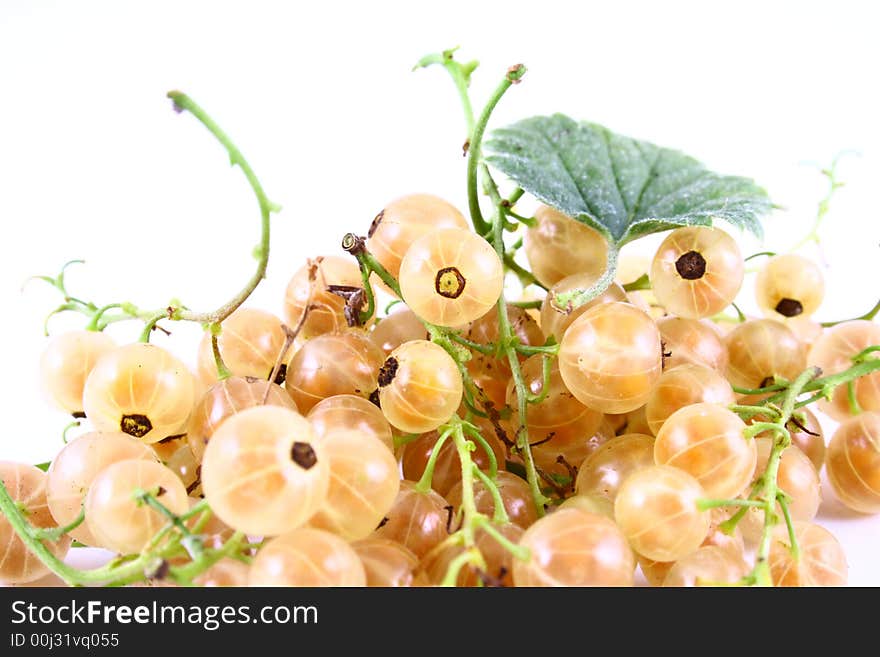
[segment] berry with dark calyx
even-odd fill
[[[709,317],[724,310],[734,299],[742,284],[744,273],[744,263],[736,242],[726,233],[719,229],[700,226],[691,226],[673,230],[659,247],[652,264],[650,278],[654,294],[667,311],[679,316],[692,319]]]

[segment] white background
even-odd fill
[[[254,266],[248,255],[258,236],[256,205],[238,170],[230,169],[219,147],[192,117],[173,114],[164,92],[179,87],[199,101],[237,142],[283,212],[273,218],[273,254],[267,279],[252,304],[279,312],[285,282],[306,257],[335,252],[345,231],[365,232],[373,215],[388,201],[404,193],[428,190],[465,207],[462,120],[453,88],[442,70],[409,71],[419,56],[461,44],[461,57],[481,59],[472,94],[479,104],[509,65],[522,61],[530,68],[525,80],[503,100],[494,125],[539,113],[562,112],[693,154],[718,171],[754,176],[783,208],[768,221],[766,247],[785,250],[807,231],[825,184],[813,163],[828,164],[838,151],[856,149],[839,167],[847,185],[835,200],[821,239],[828,288],[820,319],[858,315],[873,304],[878,292],[880,224],[874,198],[880,170],[876,68],[880,55],[870,3],[750,2],[721,3],[541,2],[290,2],[34,2],[3,0],[0,7],[0,216],[3,228],[0,286],[3,423],[0,458],[43,461],[57,451],[66,418],[43,402],[37,378],[43,316],[59,300],[40,282],[21,287],[31,273],[54,273],[65,260],[83,257],[89,264],[69,271],[70,292],[104,303],[124,300],[159,308],[174,296],[199,309],[213,308],[239,288]],[[822,521],[836,532],[847,549],[852,584],[879,585],[880,518],[859,517],[841,508],[825,485]],[[173,340],[159,340],[194,364],[198,328],[175,326]],[[740,295],[745,308],[754,306],[749,281]],[[131,326],[114,332],[121,341],[137,335]],[[54,331],[76,324],[57,317]],[[743,237],[744,252],[759,246]]]

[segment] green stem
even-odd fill
[[[468,91],[471,73],[477,68],[479,62],[473,61],[464,64],[453,59],[456,48],[437,53],[433,53],[422,58],[413,69],[423,68],[437,64],[442,65],[449,74],[457,90],[464,112],[468,136],[472,135],[474,123],[474,115]]]
[[[744,259],[744,262],[748,262],[748,261],[761,256],[774,257],[777,253],[770,251],[763,251],[752,254]]]
[[[460,421],[456,421],[448,435],[452,436],[461,464],[462,484],[462,499],[461,506],[463,521],[461,530],[466,548],[473,546],[475,541],[474,528],[474,519],[480,515],[475,505],[474,492],[474,465],[470,455],[470,444],[464,436],[462,425]]]
[[[853,415],[859,415],[862,411],[861,407],[856,396],[855,382],[851,380],[847,382],[847,399],[850,413]]]
[[[836,387],[846,384],[859,378],[880,371],[880,359],[866,359],[861,355],[856,355],[852,359],[859,361],[847,369],[835,374],[814,379],[807,383],[800,392],[816,394],[804,400],[795,403],[795,408],[801,408],[832,393]],[[762,395],[774,393],[757,403],[753,408],[776,405],[785,398],[792,385],[788,383],[780,383],[760,388],[750,389],[737,387],[733,388],[736,393],[746,395]],[[869,347],[862,354],[870,353],[874,348]]]
[[[540,346],[527,345],[517,342],[512,345],[516,351],[524,355],[530,356],[531,355],[542,354],[550,356],[554,356],[558,355],[560,347],[558,343],[544,345]]]
[[[46,317],[44,328],[48,336],[48,320],[55,314],[65,311],[79,312],[89,317],[88,330],[101,331],[112,323],[134,319],[145,320],[145,327],[140,336],[140,342],[149,342],[151,331],[157,322],[165,318],[175,321],[189,321],[204,324],[219,324],[244,303],[265,276],[270,249],[270,214],[280,212],[280,207],[270,202],[250,165],[228,136],[208,114],[188,96],[178,91],[170,91],[167,95],[173,102],[175,110],[179,112],[187,111],[203,124],[227,151],[232,165],[240,168],[256,196],[261,216],[261,235],[259,244],[255,250],[257,265],[255,272],[238,294],[215,310],[208,312],[195,312],[176,302],[172,302],[165,309],[141,311],[131,304],[115,303],[101,306],[69,296],[64,285],[64,270],[55,278],[44,276],[37,277],[53,285],[65,296],[65,302]],[[120,308],[122,313],[107,315],[108,310]]]
[[[821,398],[838,386],[875,372],[880,371],[880,359],[870,359],[858,363],[839,373],[811,380],[800,392],[820,392],[817,398]],[[786,397],[790,386],[786,391],[777,393],[761,402],[762,405],[777,403]],[[804,404],[797,404],[796,407],[800,408]]]
[[[449,331],[446,335],[450,339],[466,347],[471,350],[482,354],[491,356],[495,354],[496,350],[496,346],[492,343],[484,344],[474,342],[463,337],[453,331]]]
[[[93,315],[91,321],[86,325],[86,330],[95,331],[99,331],[107,326],[102,327],[101,321],[105,313],[111,309],[122,308],[123,304],[119,303],[112,303],[97,309]]]
[[[830,208],[830,203],[837,190],[845,184],[837,179],[837,167],[841,158],[850,152],[841,152],[835,156],[829,169],[820,169],[821,174],[827,178],[829,186],[826,195],[820,200],[818,204],[816,217],[809,233],[790,249],[792,253],[811,242],[820,244],[820,239],[818,231]]]
[[[206,501],[199,502],[183,514],[176,516],[161,504],[151,505],[171,519],[157,533],[138,556],[118,558],[99,568],[88,570],[79,570],[68,565],[54,555],[41,539],[53,538],[74,528],[82,521],[83,513],[72,523],[62,528],[45,529],[33,527],[26,519],[0,479],[0,509],[13,529],[28,549],[51,571],[71,586],[87,586],[91,585],[116,586],[142,580],[157,570],[165,558],[178,554],[181,543],[188,549],[200,541],[181,523],[196,514],[210,511]],[[170,567],[170,577],[175,581],[188,584],[196,576],[227,555],[237,551],[244,535],[238,532],[219,549],[204,550],[193,557],[192,561],[184,565]],[[158,547],[174,528],[182,533],[173,535],[163,548]],[[148,498],[142,498],[147,503],[151,503]]]
[[[502,259],[506,267],[517,276],[523,288],[533,285],[541,288],[545,290],[549,289],[535,277],[533,273],[527,270],[517,263],[511,254],[505,253]]]
[[[765,387],[753,389],[740,387],[736,386],[732,386],[735,393],[742,395],[748,395],[750,396],[759,395],[786,390],[788,387],[788,383],[783,383],[777,384],[775,383]]]
[[[422,476],[415,486],[417,492],[426,493],[432,489],[432,479],[436,464],[444,444],[451,434],[452,430],[448,429],[441,433],[433,447]]]
[[[68,434],[72,429],[77,428],[81,426],[81,420],[74,420],[74,421],[65,426],[65,427],[62,431],[62,440],[65,445],[69,442]]]
[[[79,527],[85,521],[85,514],[84,507],[81,507],[80,512],[74,520],[66,525],[60,527],[46,528],[31,527],[31,535],[38,540],[46,540],[52,542],[59,540],[62,536]]]
[[[635,280],[629,283],[623,285],[623,289],[627,292],[645,290],[650,290],[652,287],[648,274],[643,274]]]
[[[790,550],[793,560],[798,561],[800,557],[800,551],[795,529],[788,502],[785,495],[780,494],[777,501],[782,511],[789,535]]]
[[[231,377],[231,372],[226,365],[222,357],[219,346],[219,336],[222,329],[222,325],[218,323],[214,323],[209,326],[209,330],[211,335],[211,343],[212,353],[218,377],[218,381],[223,381]]]
[[[344,249],[356,257],[360,266],[377,275],[399,298],[404,299],[399,284],[392,274],[386,270],[382,264],[365,248],[363,239],[349,233],[344,236],[342,244]]]
[[[716,508],[730,506],[747,507],[764,507],[764,502],[757,500],[734,498],[736,499],[702,499],[697,502],[699,510],[704,511]]]
[[[873,345],[864,349],[860,352],[854,356],[850,359],[856,364],[867,361],[869,355],[880,352],[880,345]]]
[[[527,479],[536,507],[539,516],[543,516],[545,506],[550,500],[542,493],[540,485],[540,478],[537,472],[531,450],[528,427],[527,412],[529,392],[524,380],[518,356],[513,348],[507,347],[507,354],[517,398],[517,414],[519,426],[516,436],[516,443],[525,465]],[[499,333],[502,343],[510,343],[512,332],[506,312],[506,306],[503,295],[499,301]]]
[[[365,324],[371,319],[375,312],[375,297],[370,280],[370,270],[359,261],[359,267],[362,279],[362,284],[367,300],[367,308],[360,312],[360,318],[361,326]]]
[[[451,561],[446,574],[440,585],[444,587],[453,587],[457,585],[458,576],[463,568],[468,565],[478,566],[483,563],[482,556],[475,546],[472,546],[456,557]]]
[[[550,378],[552,367],[552,356],[548,354],[542,354],[542,383],[541,392],[536,395],[528,395],[528,403],[534,405],[542,403],[547,397],[549,393],[550,383]]]
[[[6,517],[13,529],[29,550],[49,569],[69,585],[107,584],[119,578],[125,578],[143,572],[152,563],[156,563],[156,557],[144,553],[135,559],[117,566],[111,565],[91,570],[83,571],[73,568],[57,558],[43,542],[32,535],[32,528],[24,517],[0,479],[0,509]]]
[[[246,535],[241,532],[235,532],[224,544],[222,548],[205,550],[203,554],[189,563],[182,566],[174,566],[170,569],[169,578],[178,583],[188,585],[200,574],[224,558],[231,556],[235,553],[246,539]]]
[[[531,554],[529,548],[513,543],[502,534],[492,523],[487,517],[483,516],[478,521],[479,528],[487,532],[497,542],[517,559],[523,561],[529,561]]]
[[[742,311],[736,303],[731,303],[731,307],[733,307],[737,315],[737,319],[738,323],[742,323],[747,321],[747,317]]]
[[[167,311],[162,313],[156,313],[147,320],[138,340],[143,343],[149,343],[151,335],[158,322],[168,316]]]
[[[777,417],[779,416],[779,411],[772,407],[764,406],[757,406],[732,404],[728,406],[728,409],[746,419],[759,415]]]
[[[494,91],[483,109],[472,130],[469,143],[467,167],[467,185],[469,212],[476,232],[481,235],[487,235],[493,226],[485,221],[480,207],[478,191],[478,168],[482,161],[482,155],[481,150],[483,137],[492,113],[500,100],[509,88],[520,81],[526,72],[526,67],[520,64],[510,68],[502,81]]]
[[[562,312],[569,313],[600,295],[613,283],[616,274],[619,252],[619,247],[610,241],[608,245],[606,271],[587,289],[574,289],[557,294],[551,302],[554,307]]]
[[[188,96],[178,91],[171,91],[167,95],[172,100],[177,111],[187,111],[203,124],[228,152],[232,166],[239,166],[257,198],[261,219],[261,233],[260,242],[257,248],[257,266],[255,272],[239,293],[227,302],[213,311],[207,312],[195,312],[188,310],[178,310],[176,319],[208,324],[221,322],[244,303],[265,276],[270,250],[270,217],[271,213],[280,211],[280,207],[270,202],[252,168],[237,147],[213,119],[197,104]]]
[[[773,422],[755,422],[749,425],[743,432],[745,438],[751,439],[760,434],[766,432],[776,432],[780,426],[780,424],[777,420]],[[781,420],[782,415],[780,412],[778,418]]]
[[[508,304],[521,308],[526,309],[540,309],[543,303],[543,300],[533,300],[529,301],[508,301]]]
[[[463,429],[471,439],[477,442],[484,451],[489,461],[489,477],[494,480],[496,478],[498,469],[497,459],[494,452],[489,444],[474,426],[469,423],[463,423]]]
[[[511,209],[509,207],[505,207],[504,214],[513,218],[530,228],[537,227],[537,220],[533,217],[526,217],[515,212]]]
[[[778,422],[768,426],[775,434],[767,465],[761,478],[756,498],[764,504],[764,524],[760,541],[757,549],[755,566],[747,581],[763,586],[773,585],[768,562],[773,530],[777,522],[775,507],[779,497],[778,473],[782,455],[791,442],[791,436],[785,426],[793,413],[797,397],[801,392],[818,375],[818,368],[808,368],[797,377],[786,392]]]
[[[474,465],[473,474],[477,476],[492,496],[494,509],[492,521],[499,523],[506,523],[510,521],[499,490],[495,482],[478,468]]]
[[[404,446],[421,438],[422,434],[414,433],[410,434],[407,434],[400,436],[395,435],[393,438],[395,451],[396,450]]]
[[[184,547],[194,560],[198,560],[204,551],[204,547],[200,538],[192,533],[185,523],[182,517],[174,513],[159,501],[153,493],[142,490],[137,490],[132,494],[135,499],[157,511],[167,519],[171,525],[175,527],[182,535],[181,542]]]
[[[869,321],[874,319],[880,311],[880,300],[878,300],[876,304],[869,311],[862,315],[851,319],[825,322],[820,323],[822,327],[832,327],[836,325],[852,321],[865,320]]]

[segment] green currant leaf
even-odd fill
[[[713,220],[721,219],[762,237],[760,218],[770,210],[771,203],[766,192],[750,179],[716,174],[694,159],[680,152],[618,135],[601,126],[557,114],[529,118],[495,131],[484,146],[487,162],[544,203],[598,230],[620,245],[642,236],[686,225],[711,225]]]

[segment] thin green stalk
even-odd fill
[[[788,383],[774,383],[774,384],[759,388],[752,389],[750,388],[745,388],[737,386],[732,386],[735,393],[742,395],[749,395],[749,396],[766,394],[772,392],[785,391],[788,387]]]
[[[542,345],[540,346],[526,345],[518,342],[512,345],[518,353],[529,356],[538,354],[542,354],[550,356],[554,356],[558,355],[560,347],[558,343]]]
[[[872,354],[880,353],[880,345],[873,345],[864,349],[856,355],[851,358],[852,362],[857,364],[868,361],[868,357]]]
[[[71,586],[117,586],[145,579],[158,569],[165,558],[178,553],[182,538],[186,547],[186,535],[180,535],[189,530],[181,526],[183,521],[198,513],[211,512],[204,500],[193,506],[187,513],[176,516],[159,504],[160,512],[164,509],[170,520],[152,539],[141,554],[114,560],[99,568],[84,570],[73,568],[55,556],[43,541],[54,538],[73,529],[82,521],[83,513],[72,523],[64,527],[50,529],[33,527],[24,516],[2,481],[0,481],[0,509],[13,529],[28,549],[51,571]],[[190,563],[171,567],[169,576],[180,583],[191,583],[192,579],[222,558],[237,549],[245,535],[238,533],[229,539],[222,548],[206,550],[194,557]],[[181,534],[175,534],[164,547],[159,547],[174,529],[180,530]]]
[[[342,248],[355,257],[356,257],[361,268],[376,274],[393,292],[397,297],[402,299],[403,297],[399,284],[392,274],[386,270],[383,266],[366,248],[364,239],[357,236],[352,233],[348,233],[343,237]]]
[[[777,253],[770,251],[762,251],[750,255],[743,259],[745,263],[755,258],[762,257],[760,256],[774,257]]]
[[[489,477],[493,480],[497,477],[498,465],[496,456],[490,445],[474,426],[469,423],[463,423],[463,429],[471,439],[477,442],[483,450],[489,461]]]
[[[533,228],[537,226],[537,220],[533,217],[528,217],[518,214],[508,207],[505,207],[504,211],[504,215],[512,217],[529,228]]]
[[[84,507],[81,507],[80,512],[74,520],[64,526],[51,528],[46,528],[32,527],[30,532],[33,537],[39,540],[45,540],[50,542],[54,542],[58,540],[64,535],[80,526],[85,521],[85,514]]]
[[[852,154],[845,150],[835,156],[830,167],[826,169],[821,169],[820,173],[826,177],[828,181],[828,190],[826,194],[818,203],[817,212],[814,222],[809,233],[796,243],[789,251],[794,252],[811,242],[820,245],[819,229],[830,209],[830,204],[833,197],[839,188],[843,187],[844,183],[839,180],[837,176],[837,169],[839,162],[844,155]]]
[[[817,394],[795,403],[795,408],[800,408],[831,394],[836,387],[874,373],[880,371],[880,359],[874,358],[864,358],[867,354],[872,352],[875,347],[870,347],[860,354],[853,357],[855,364],[847,369],[835,374],[813,379],[804,386],[801,392]],[[746,395],[770,395],[755,404],[755,408],[762,406],[772,406],[777,405],[785,398],[792,384],[788,383],[776,383],[769,386],[753,389],[734,387],[736,393]]]
[[[542,354],[542,385],[540,393],[536,395],[529,394],[528,399],[528,404],[540,404],[546,399],[549,393],[550,385],[550,377],[552,369],[552,355],[548,354]]]
[[[394,446],[396,450],[414,441],[419,439],[423,434],[413,433],[400,436],[394,436]]]
[[[511,67],[501,82],[491,95],[475,124],[471,133],[468,152],[467,171],[467,185],[469,212],[476,232],[481,235],[487,235],[493,226],[485,220],[480,207],[478,191],[478,168],[482,161],[482,141],[491,115],[498,103],[509,88],[513,85],[519,83],[526,72],[526,67],[520,64]],[[500,223],[501,217],[496,220]]]
[[[212,353],[217,373],[218,381],[223,381],[231,377],[231,372],[226,365],[222,357],[219,346],[219,334],[222,329],[222,325],[218,323],[210,324],[209,330],[211,335],[211,343]]]
[[[496,351],[496,347],[493,343],[481,344],[467,339],[453,331],[449,331],[446,335],[450,339],[464,346],[473,351],[486,355],[494,355]]]
[[[608,242],[606,270],[588,289],[575,289],[557,294],[552,301],[552,305],[559,311],[569,313],[603,293],[613,282],[616,274],[619,252],[618,246],[612,242]]]
[[[493,504],[494,508],[492,521],[499,523],[506,523],[510,521],[499,490],[496,484],[487,474],[482,472],[479,468],[473,465],[473,474],[480,479],[483,484],[490,493],[493,499]]]
[[[165,312],[161,313],[157,313],[153,315],[145,321],[145,325],[138,340],[143,343],[149,343],[152,332],[155,328],[158,322],[169,315]]]
[[[373,316],[375,312],[375,297],[370,279],[370,270],[359,262],[359,267],[362,279],[362,286],[366,296],[367,302],[367,306],[360,314],[359,318],[362,325],[369,321]]]
[[[413,70],[439,64],[444,67],[449,74],[457,90],[464,113],[468,136],[472,135],[474,124],[474,115],[468,91],[470,76],[478,65],[477,61],[462,63],[454,59],[454,53],[458,48],[454,48],[438,53],[433,53],[424,57],[415,65]]]
[[[246,535],[242,532],[236,532],[227,540],[221,548],[205,550],[201,557],[181,566],[172,566],[169,572],[169,578],[178,583],[188,585],[199,575],[221,560],[235,553],[246,539]]]
[[[141,555],[135,559],[117,567],[109,566],[84,571],[73,568],[57,558],[43,542],[32,535],[32,527],[24,517],[0,479],[0,509],[6,517],[10,525],[28,549],[49,569],[69,585],[107,584],[115,579],[142,573],[157,558],[148,554]]]
[[[195,312],[175,301],[163,309],[144,311],[129,303],[114,303],[101,306],[70,296],[67,292],[64,281],[64,270],[55,278],[44,276],[34,277],[45,281],[57,288],[65,297],[65,303],[58,307],[47,317],[44,329],[48,336],[48,320],[55,314],[66,311],[74,311],[86,315],[90,320],[86,327],[90,330],[102,330],[112,323],[134,319],[141,319],[146,323],[139,340],[148,342],[153,328],[159,320],[188,321],[204,324],[219,324],[244,303],[265,276],[270,248],[270,214],[280,212],[280,207],[270,202],[253,170],[242,154],[228,136],[206,112],[188,96],[178,91],[170,91],[167,95],[173,102],[175,110],[179,112],[187,111],[195,117],[220,143],[228,153],[231,164],[240,168],[256,196],[261,216],[261,233],[259,245],[255,249],[257,264],[255,272],[240,291],[228,301],[213,311],[205,312]],[[122,313],[107,315],[108,310],[120,308]]]
[[[540,481],[533,458],[529,437],[527,414],[527,409],[529,393],[523,377],[521,367],[515,349],[508,347],[507,354],[517,398],[517,415],[519,427],[516,433],[516,442],[518,450],[524,461],[527,479],[539,516],[543,515],[545,506],[550,500],[541,492]],[[510,341],[512,332],[506,312],[503,295],[499,302],[499,335],[503,341]]]
[[[765,416],[778,417],[780,413],[775,408],[767,406],[758,406],[733,404],[728,406],[728,409],[746,419],[760,415]]]
[[[227,151],[232,166],[239,166],[257,198],[261,219],[261,233],[259,245],[256,250],[257,264],[255,272],[238,294],[212,312],[195,312],[188,310],[177,310],[177,319],[208,324],[221,322],[244,303],[265,276],[270,250],[270,214],[280,212],[280,207],[270,201],[266,195],[255,173],[238,148],[213,119],[187,95],[178,91],[171,91],[167,95],[172,101],[177,112],[187,111],[203,124]]]
[[[456,422],[451,429],[450,434],[453,440],[461,463],[462,484],[462,497],[461,508],[463,516],[463,522],[461,530],[466,548],[474,545],[475,539],[473,521],[480,514],[476,507],[474,496],[474,468],[469,449],[470,444],[464,436],[463,429],[460,422]]]
[[[521,284],[524,288],[533,285],[541,288],[545,291],[549,289],[535,277],[533,273],[527,270],[517,263],[511,254],[505,253],[502,259],[506,267],[517,276]]]
[[[756,555],[756,564],[752,572],[747,578],[748,582],[764,586],[772,584],[769,566],[769,555],[773,530],[777,522],[775,508],[781,492],[778,486],[778,473],[782,455],[791,442],[791,436],[786,426],[794,410],[797,397],[819,373],[818,368],[808,368],[797,377],[786,392],[778,422],[774,424],[766,423],[774,433],[773,443],[766,468],[759,482],[759,489],[755,498],[764,504],[764,524]]]
[[[94,313],[91,320],[86,326],[86,330],[95,331],[101,330],[106,327],[106,325],[102,326],[101,322],[106,312],[112,309],[122,308],[123,304],[119,303],[112,303],[97,309]]]
[[[518,187],[514,191],[509,194],[506,200],[506,207],[514,207],[517,202],[524,196],[525,192],[522,188]]]
[[[785,495],[779,493],[777,501],[782,511],[784,519],[786,523],[789,539],[790,550],[792,557],[796,562],[800,557],[800,551],[795,529],[788,502]]]
[[[747,318],[746,316],[736,303],[730,303],[731,306],[735,311],[737,315],[737,321],[740,323],[746,322]]]
[[[508,301],[508,304],[521,308],[526,309],[540,309],[543,303],[543,300],[523,300],[519,301]]]
[[[856,395],[855,382],[851,380],[846,383],[847,389],[847,399],[850,413],[853,415],[859,415],[862,411]]]
[[[532,552],[525,546],[519,545],[512,542],[497,529],[487,517],[483,516],[478,520],[479,527],[483,530],[517,559],[523,561],[529,561]]]
[[[68,435],[71,430],[77,428],[81,426],[81,420],[77,419],[65,426],[65,427],[62,431],[62,440],[64,444],[67,444],[69,441]]]
[[[764,507],[764,502],[757,500],[734,498],[736,499],[702,499],[697,502],[699,510],[704,511],[716,508],[731,506],[742,507]]]
[[[482,556],[475,546],[471,546],[451,561],[446,574],[440,585],[444,587],[452,587],[456,586],[458,577],[462,569],[468,565],[479,567],[480,564],[484,564]]]
[[[873,320],[880,312],[880,300],[878,300],[876,304],[867,312],[857,317],[844,320],[822,322],[820,326],[827,327],[832,327],[836,325],[852,321],[863,320]]]
[[[644,290],[648,290],[652,289],[651,283],[648,274],[643,274],[631,282],[623,285],[623,289],[627,292]]]
[[[432,480],[435,467],[443,446],[452,433],[452,429],[447,429],[441,433],[433,447],[422,476],[415,486],[417,492],[426,493],[431,490],[432,484]]]
[[[875,372],[880,371],[880,359],[869,359],[858,363],[839,373],[811,380],[803,388],[800,392],[820,392],[819,397],[831,394],[834,388]],[[774,394],[761,402],[762,405],[778,403],[787,397],[788,390]],[[802,403],[795,406],[802,407]]]

